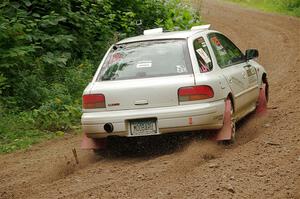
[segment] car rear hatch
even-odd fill
[[[90,94],[102,94],[105,98],[106,110],[121,110],[159,107],[174,106],[178,105],[178,90],[182,87],[194,86],[195,84],[193,72],[188,52],[187,41],[183,39],[164,40],[146,41],[117,45],[113,47],[109,53],[101,69],[97,75],[97,79],[90,90]]]

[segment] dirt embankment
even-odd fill
[[[300,198],[300,66],[300,20],[290,17],[264,13],[210,0],[205,0],[203,4],[203,14],[206,21],[212,24],[213,28],[225,33],[244,50],[248,48],[258,48],[261,54],[259,62],[265,66],[269,73],[270,91],[269,115],[264,118],[257,118],[252,115],[241,122],[238,131],[238,143],[232,147],[222,147],[210,142],[189,136],[183,137],[174,141],[163,142],[163,138],[150,140],[149,151],[142,147],[137,147],[138,152],[129,151],[122,154],[114,154],[96,157],[92,152],[77,150],[80,164],[76,165],[72,153],[72,148],[79,148],[80,136],[68,136],[64,139],[51,141],[32,147],[29,151],[0,156],[0,198],[128,198],[296,198]]]

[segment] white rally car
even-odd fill
[[[258,51],[253,49],[247,50],[244,55],[239,48],[222,33],[209,29],[210,25],[192,27],[190,31],[164,32],[161,28],[144,31],[144,35],[125,39],[117,43],[110,48],[104,57],[92,81],[85,89],[83,95],[83,113],[81,121],[84,133],[83,148],[99,148],[104,147],[105,139],[109,136],[123,136],[127,137],[159,135],[168,133],[194,131],[213,129],[219,130],[215,140],[234,140],[235,132],[235,122],[252,112],[256,110],[262,113],[265,109],[268,96],[268,89],[267,74],[264,68],[252,59],[258,57]]]

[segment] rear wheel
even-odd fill
[[[93,139],[94,144],[93,148],[93,152],[98,155],[104,155],[106,151],[107,145],[107,138],[103,138],[99,139]]]
[[[105,155],[106,151],[106,149],[93,149],[94,154],[102,156]]]

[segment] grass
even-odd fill
[[[244,6],[256,8],[267,12],[279,13],[288,15],[293,16],[300,17],[300,0],[226,0],[233,2],[238,3]]]
[[[7,153],[15,151],[21,149],[25,149],[36,143],[37,143],[43,140],[53,138],[55,135],[51,133],[44,132],[40,130],[34,129],[30,126],[32,125],[32,121],[28,117],[24,115],[6,114],[2,114],[0,120],[0,153]]]
[[[47,140],[62,136],[66,133],[59,131],[55,131],[53,132],[45,130],[41,130],[37,128],[33,125],[34,121],[32,119],[29,114],[23,113],[19,114],[0,114],[0,154],[8,153],[13,152],[19,150],[30,148],[34,144]]]
[[[16,130],[8,133],[5,136],[1,135],[0,142],[0,154],[3,153],[7,153],[22,149],[26,149],[33,145],[34,144],[38,143],[44,140],[50,139],[56,137],[56,135],[52,133],[48,133],[37,130]]]

